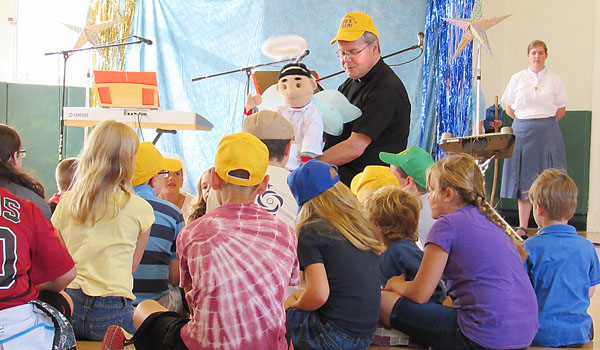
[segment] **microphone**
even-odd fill
[[[418,44],[417,46],[422,49],[424,48],[424,33],[422,32],[420,32],[417,34],[418,38]]]
[[[307,56],[309,55],[310,51],[307,49],[306,49],[298,56],[297,57],[294,63],[298,63]]]
[[[133,35],[131,36],[137,39],[143,43],[148,45],[152,45],[153,44],[152,40],[141,37],[139,36]]]

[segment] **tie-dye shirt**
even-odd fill
[[[181,329],[181,338],[189,349],[287,349],[286,338],[284,303],[286,286],[299,284],[299,271],[296,253],[297,237],[293,229],[276,217],[255,204],[226,204],[208,213],[185,228],[177,239],[177,252],[180,262],[182,288],[192,288],[185,296],[193,313],[192,320]]]

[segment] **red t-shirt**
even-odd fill
[[[39,293],[34,286],[52,280],[65,274],[74,266],[74,262],[66,249],[55,234],[52,225],[47,221],[39,208],[32,202],[24,200],[12,194],[5,189],[0,188],[0,310],[24,304],[37,297]]]

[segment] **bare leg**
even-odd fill
[[[390,319],[393,308],[397,301],[401,296],[396,293],[388,291],[381,291],[381,305],[379,313],[379,319],[382,323],[388,327],[390,327]]]
[[[134,312],[133,317],[134,327],[139,328],[146,318],[152,314],[158,312],[164,312],[169,311],[157,302],[153,300],[145,300],[138,304]]]
[[[73,312],[74,308],[73,302],[71,297],[63,290],[64,291],[59,292],[65,299],[69,305],[70,306],[71,314],[71,315],[64,315],[68,318],[70,318],[71,317]]]
[[[532,208],[532,203],[528,200],[524,200],[518,199],[518,206],[519,222],[519,226],[525,228],[527,228]],[[523,235],[527,234],[527,232],[519,232],[519,234]]]

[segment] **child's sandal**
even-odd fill
[[[519,234],[518,231],[523,231],[523,234],[520,235],[523,240],[524,240],[528,238],[528,229],[523,227],[516,227],[515,231]]]

